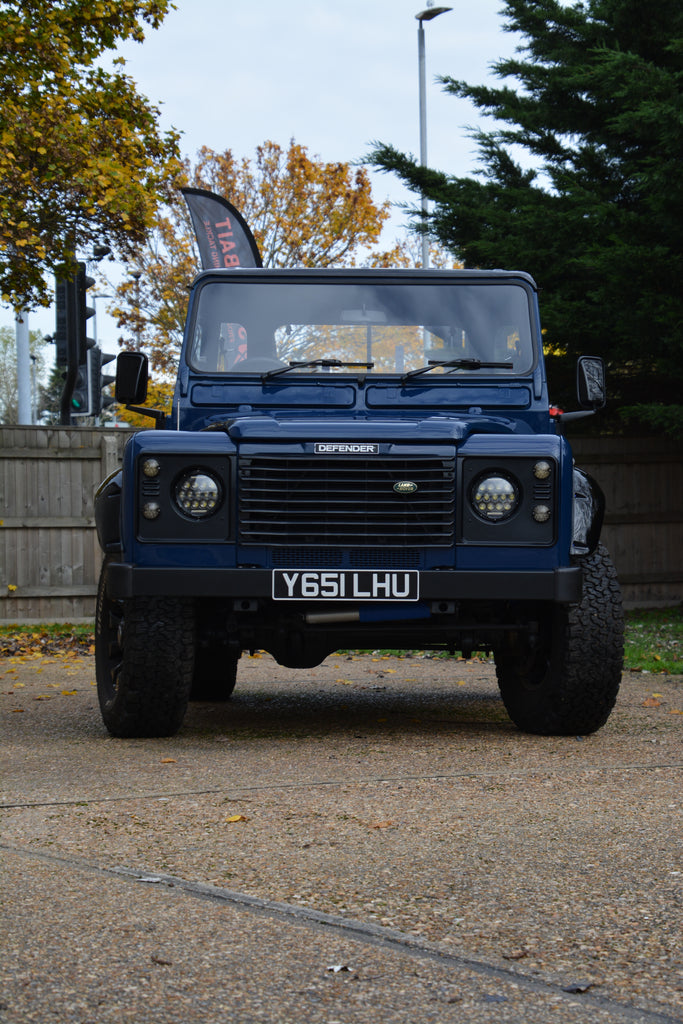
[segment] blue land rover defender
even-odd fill
[[[501,695],[511,718],[521,730],[544,734],[586,734],[604,724],[615,702],[621,674],[623,622],[618,581],[600,538],[604,501],[597,484],[575,466],[559,420],[550,413],[535,281],[514,271],[236,270],[203,271],[193,282],[171,416],[156,413],[156,427],[131,435],[120,470],[102,484],[95,499],[98,536],[105,555],[97,602],[96,657],[99,699],[106,728],[115,736],[162,736],[179,730],[190,699],[226,700],[233,690],[241,652],[265,649],[283,666],[315,667],[340,647],[493,652]],[[121,353],[117,368],[117,399],[135,407],[146,400],[147,368],[144,354]],[[582,356],[577,370],[579,403],[589,412],[605,404],[602,361]]]

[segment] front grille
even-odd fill
[[[352,569],[371,570],[380,569],[391,570],[422,569],[424,560],[422,553],[414,548],[379,548],[351,549],[304,546],[284,546],[273,549],[272,564],[273,568]]]
[[[454,539],[455,501],[455,460],[451,458],[324,458],[258,456],[241,458],[239,473],[239,538],[241,544],[298,546],[319,545],[342,547],[395,546],[412,545],[423,546],[450,545]],[[396,493],[392,488],[398,481],[408,481],[416,485],[414,493]]]

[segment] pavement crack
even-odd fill
[[[0,842],[0,849],[15,856],[42,861],[76,870],[129,881],[135,885],[144,884],[183,893],[190,897],[229,906],[290,924],[335,934],[356,942],[368,944],[402,955],[448,968],[466,970],[499,982],[506,982],[540,995],[550,993],[558,1000],[571,1000],[573,1008],[577,1006],[575,993],[562,986],[562,982],[535,977],[510,967],[501,966],[452,952],[416,936],[373,923],[331,914],[312,908],[259,897],[223,888],[212,884],[125,865],[103,866],[79,857],[27,849]],[[681,1018],[664,1011],[652,1010],[627,1004],[601,994],[590,986],[581,992],[580,1005],[589,1018],[598,1009],[609,1011],[617,1019],[644,1024],[681,1024]]]
[[[403,784],[411,782],[446,781],[461,779],[482,779],[514,776],[518,777],[543,776],[567,776],[581,774],[610,774],[667,770],[677,771],[683,769],[683,762],[617,765],[560,766],[544,769],[537,767],[527,769],[506,767],[495,771],[482,771],[470,770],[458,772],[368,776],[356,779],[309,779],[304,782],[277,782],[252,785],[223,786],[208,788],[146,793],[130,793],[113,796],[81,796],[66,800],[23,801],[19,802],[0,802],[0,810],[25,809],[44,807],[81,806],[98,803],[112,803],[135,800],[154,800],[224,794],[230,794],[231,798],[238,798],[240,794],[301,790],[320,788],[351,788],[370,785],[393,784]]]

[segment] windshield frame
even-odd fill
[[[526,273],[499,271],[387,270],[251,270],[205,271],[194,282],[188,316],[183,356],[192,373],[223,380],[247,380],[255,376],[263,382],[283,383],[293,378],[346,380],[360,378],[410,381],[414,385],[456,383],[463,378],[482,380],[490,377],[500,382],[530,377],[538,365],[541,346],[534,281]],[[432,333],[436,343],[408,365],[360,367],[356,364],[376,361],[364,352],[340,353],[335,349],[313,353],[300,350],[287,357],[273,350],[273,358],[242,359],[244,369],[237,364],[221,367],[196,358],[199,317],[206,314],[206,297],[222,296],[220,291],[206,292],[208,286],[233,287],[232,322],[221,322],[219,330],[241,326],[235,319],[237,299],[243,287],[267,309],[256,288],[276,298],[278,285],[287,289],[279,293],[289,302],[289,290],[322,285],[332,287],[334,297],[349,295],[349,302],[342,298],[344,313],[359,314],[348,327],[363,330],[375,345],[378,328],[413,330],[413,324],[401,326],[402,320],[383,324],[377,311],[372,309],[360,320],[360,310],[352,307],[352,298],[369,289],[379,289],[379,295],[402,297],[431,296],[451,309],[467,294],[475,316],[485,327],[491,316],[486,301],[472,303],[473,288],[494,287],[491,296],[503,301],[502,287],[508,286],[507,296],[514,296],[515,310],[524,331],[522,365],[509,370],[491,366],[494,345],[479,350],[476,359],[483,365],[473,369],[474,358],[462,358],[463,366],[453,366],[453,348],[447,348],[443,336]],[[465,353],[466,331],[462,329],[462,346]],[[214,335],[217,331],[215,318],[211,322]],[[394,290],[384,291],[386,286],[393,286]],[[430,324],[419,327],[429,331]],[[317,295],[327,294],[319,288]],[[429,289],[422,292],[409,289]]]

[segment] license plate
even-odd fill
[[[417,601],[419,597],[419,575],[418,571],[320,570],[272,570],[272,596],[274,600],[293,600],[297,601],[316,600],[349,601]]]

